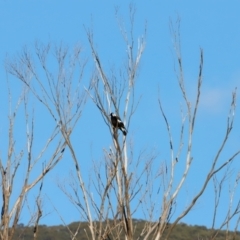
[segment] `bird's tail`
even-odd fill
[[[125,128],[121,127],[120,129],[122,132],[125,137],[127,134],[127,130]]]

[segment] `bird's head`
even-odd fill
[[[111,113],[110,116],[112,117],[116,117],[116,114],[115,113]]]

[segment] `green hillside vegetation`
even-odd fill
[[[199,226],[195,225],[195,226],[188,225],[184,223],[179,223],[174,229],[170,236],[169,240],[209,240],[213,238],[211,237],[217,233],[217,237],[214,239],[221,240],[240,240],[240,232],[228,232],[228,236],[225,230],[220,231],[216,230],[209,229],[204,226]],[[75,239],[78,240],[88,240],[86,233],[90,236],[88,228],[88,222],[76,222],[70,224],[67,226],[60,225],[58,226],[52,226],[40,225],[38,229],[38,233],[37,238],[39,240],[67,240],[72,239],[69,229],[74,233],[75,233],[80,224],[80,227],[78,233]],[[17,228],[15,233],[14,240],[33,240],[33,235],[34,227],[26,227],[22,225],[24,224],[19,224]],[[134,239],[139,239],[140,233],[144,227],[146,222],[142,220],[134,220],[135,231],[134,234]],[[117,239],[117,237],[112,235],[113,236],[109,236],[109,240]],[[123,234],[120,239],[124,239]],[[151,236],[148,238],[151,239]]]

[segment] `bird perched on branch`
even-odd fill
[[[111,118],[111,122],[113,127],[116,128],[120,129],[122,132],[125,137],[127,133],[127,131],[125,127],[124,124],[121,120],[115,113],[112,113],[110,114]]]

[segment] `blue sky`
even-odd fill
[[[169,28],[170,18],[174,23],[178,16],[181,18],[181,38],[184,73],[190,98],[194,97],[199,64],[199,48],[204,50],[204,65],[202,94],[194,139],[194,162],[187,182],[180,196],[180,205],[184,206],[198,190],[201,180],[205,177],[213,157],[220,144],[223,134],[231,98],[232,91],[240,85],[240,17],[239,13],[240,5],[239,1],[188,1],[135,1],[136,15],[134,30],[135,40],[143,34],[145,22],[147,26],[146,48],[140,65],[140,69],[136,87],[137,96],[143,95],[138,110],[134,116],[128,133],[134,141],[136,153],[144,148],[157,149],[160,160],[169,160],[168,143],[166,130],[157,102],[159,86],[162,103],[170,122],[176,144],[178,140],[180,117],[180,105],[182,101],[174,71],[175,57],[172,39]],[[103,65],[106,70],[113,66],[120,67],[126,62],[126,47],[120,33],[115,16],[115,6],[119,6],[119,11],[125,25],[129,29],[128,1],[43,1],[0,1],[0,64],[0,80],[5,87],[6,74],[4,68],[4,61],[7,56],[12,56],[21,52],[23,46],[27,46],[31,49],[36,41],[57,44],[62,43],[70,47],[77,43],[81,44],[84,56],[88,59],[88,71],[94,70],[85,28],[93,28],[95,45]],[[89,99],[74,137],[76,142],[81,146],[79,153],[84,161],[83,166],[86,171],[85,177],[86,181],[91,170],[91,157],[95,160],[102,159],[102,149],[111,145],[108,131],[98,111]],[[69,160],[68,151],[66,156],[52,172],[47,177],[43,192],[48,196],[44,200],[45,212],[50,213],[41,220],[42,224],[57,224],[62,223],[50,204],[48,198],[54,203],[67,223],[78,220],[78,215],[68,202],[66,198],[56,186],[57,178],[66,179],[74,165]],[[209,186],[204,196],[196,205],[191,213],[182,220],[187,223],[210,226],[211,220],[205,216],[212,208],[212,203],[208,201],[213,191]],[[235,130],[223,156],[228,156],[239,147],[239,115],[237,110]],[[239,169],[239,157],[232,167],[233,173],[224,188],[225,192],[221,205],[225,207],[228,203],[228,187],[232,182]],[[5,93],[1,87],[1,107],[6,114]],[[37,132],[44,138],[48,131],[41,124]],[[222,207],[219,217],[219,223],[226,212],[226,208]],[[44,110],[37,115],[43,122],[46,116]],[[20,85],[16,84],[14,88],[14,93],[19,91]],[[5,121],[1,123],[1,130],[4,134]],[[20,139],[21,133],[17,133],[15,138]],[[2,147],[5,143],[1,138]],[[25,221],[24,215],[20,221]]]

